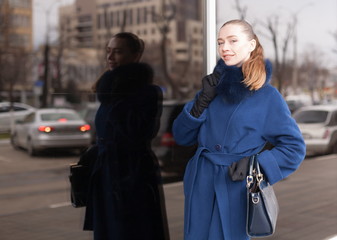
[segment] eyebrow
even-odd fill
[[[233,38],[234,37],[238,37],[235,35],[229,35],[231,36],[227,36],[226,39]],[[219,37],[218,40],[222,40],[224,38]]]
[[[105,48],[110,49],[117,50],[122,49],[124,48],[118,47],[109,47],[109,46]]]

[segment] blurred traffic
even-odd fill
[[[69,148],[83,150],[90,146],[91,142],[90,125],[83,120],[75,110],[59,108],[47,108],[45,109],[38,109],[25,116],[22,120],[16,120],[15,124],[11,131],[11,142],[14,148],[22,148],[26,149],[30,156],[36,156],[40,151],[48,149],[62,149]]]
[[[0,133],[10,133],[11,142],[15,149],[25,149],[32,156],[39,154],[41,151],[51,149],[72,149],[81,151],[86,148],[95,143],[96,138],[94,121],[96,112],[98,108],[98,104],[94,102],[85,104],[79,108],[45,108],[38,109],[26,104],[17,102],[13,103],[12,112],[9,102],[0,102]],[[305,97],[302,96],[298,97],[290,97],[286,98],[287,104],[303,135],[306,145],[308,156],[337,153],[337,106],[333,101],[320,103],[321,104],[311,102]],[[162,170],[166,172],[176,173],[177,175],[182,176],[188,161],[193,155],[196,149],[196,146],[187,147],[176,144],[172,132],[172,125],[174,120],[182,110],[185,104],[189,100],[164,100],[163,105],[163,109],[160,122],[160,128],[157,135],[152,142],[152,148],[158,159]]]
[[[307,155],[324,154],[337,153],[337,105],[331,105],[319,105],[309,106],[303,107],[299,109],[294,113],[294,117],[301,131],[305,141],[307,150]]]
[[[9,133],[11,128],[11,123],[12,125],[15,120],[19,120],[22,119],[28,114],[34,111],[36,109],[35,108],[27,104],[22,103],[14,102],[12,104],[9,102],[0,102],[0,133]]]

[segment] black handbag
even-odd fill
[[[89,184],[90,174],[91,172],[89,167],[81,165],[76,164],[72,164],[71,166],[70,164],[70,173],[69,177],[70,185],[70,198],[72,206],[76,208],[82,207],[86,206],[87,200],[87,196]]]
[[[97,145],[93,145],[86,150],[80,157],[78,163],[70,165],[70,173],[69,177],[70,185],[70,198],[72,206],[76,208],[82,207],[86,206],[90,179],[94,162],[97,158],[98,153],[98,149]]]
[[[279,207],[277,199],[273,188],[266,180],[264,176],[261,172],[259,164],[257,160],[257,155],[253,155],[250,159],[249,172],[247,178],[247,221],[246,225],[247,229],[247,234],[251,237],[264,237],[272,235],[275,231],[277,219],[279,211]]]

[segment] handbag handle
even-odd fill
[[[259,164],[257,160],[257,154],[250,156],[249,171],[249,172],[246,179],[247,183],[247,188],[251,188],[249,187],[254,183],[254,179],[255,177],[259,186],[260,184],[260,183],[263,179],[263,175],[261,172]]]

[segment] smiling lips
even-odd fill
[[[233,54],[225,54],[224,56],[223,54],[223,59],[225,60],[229,60],[235,55]]]
[[[112,68],[114,68],[118,65],[116,63],[108,62],[109,67]]]

